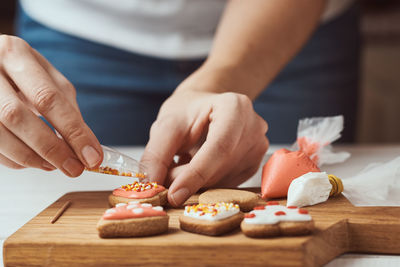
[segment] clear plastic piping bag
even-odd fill
[[[86,169],[89,171],[97,172],[107,174],[123,176],[136,178],[143,182],[148,180],[147,178],[146,167],[138,161],[116,150],[103,145],[102,146],[104,156],[103,160],[99,167],[95,169]]]

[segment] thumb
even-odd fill
[[[145,148],[144,154],[141,159],[141,163],[146,167],[146,171],[150,180],[162,184],[164,184],[167,173],[175,155],[182,143],[184,135],[180,127],[177,127],[177,120],[170,118],[165,118],[161,119],[157,119],[153,124],[150,131],[150,138]]]

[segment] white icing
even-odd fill
[[[240,211],[239,206],[232,203],[227,204],[229,205],[228,207],[224,205],[226,203],[216,203],[219,204],[223,204],[218,206],[214,206],[214,207],[218,212],[214,215],[211,213],[205,213],[202,211],[195,211],[188,206],[185,207],[184,215],[193,218],[202,220],[215,221],[221,220],[232,216],[236,214]],[[203,204],[203,205],[209,207],[213,207],[210,205]]]
[[[329,181],[328,175],[324,172],[310,172],[293,180],[289,186],[287,202],[287,206],[296,206],[300,207],[314,205],[318,203],[325,202],[329,198],[329,194],[332,188],[332,186]]]
[[[163,211],[163,207],[159,206],[155,206],[157,207],[153,207],[153,209],[159,211]]]
[[[144,212],[145,211],[141,208],[136,208],[132,209],[132,212],[136,214],[140,214]]]
[[[127,206],[126,209],[132,209],[140,207],[140,205],[138,204],[131,204]]]
[[[146,203],[142,203],[141,206],[144,207],[152,207],[152,204]]]
[[[137,204],[141,203],[138,201],[131,201],[127,203],[131,205]]]
[[[300,214],[298,208],[288,208],[284,206],[280,205],[268,205],[262,210],[254,210],[249,213],[251,214],[255,214],[255,217],[251,218],[245,218],[243,222],[250,224],[275,224],[281,221],[309,221],[313,218],[308,214]],[[285,212],[285,215],[276,215],[274,214],[279,211]]]
[[[127,205],[126,203],[119,203],[114,206],[116,207],[121,207]]]
[[[110,214],[110,213],[114,213],[117,211],[114,209],[107,209],[105,213]]]

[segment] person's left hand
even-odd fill
[[[245,95],[234,93],[215,93],[186,90],[176,90],[174,94],[165,101],[160,110],[157,119],[151,127],[150,138],[141,161],[146,167],[151,180],[169,186],[168,199],[172,205],[179,206],[200,188],[214,186],[234,187],[240,184],[250,177],[256,172],[269,144],[266,134],[268,125],[254,110],[251,100]],[[175,163],[174,156],[179,156],[179,160]]]

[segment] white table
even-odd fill
[[[109,176],[85,172],[80,178],[72,179],[68,178],[58,171],[50,172],[46,172],[32,169],[18,170],[13,170],[0,166],[0,246],[2,249],[4,240],[31,219],[37,214],[64,194],[71,191],[110,190],[126,182],[127,178],[120,177],[112,178]],[[389,145],[336,147],[336,149],[343,149],[349,151],[353,156],[347,161],[339,165],[324,166],[323,169],[329,173],[333,173],[340,177],[348,177],[364,168],[369,163],[386,161],[400,155],[400,144],[396,145]],[[357,254],[345,254],[326,265],[330,267],[337,266],[400,266],[400,256],[369,255]],[[135,158],[140,158],[143,151],[143,147],[126,147],[119,150]],[[260,186],[260,171],[243,185],[245,186]],[[281,146],[271,146],[269,153],[270,153]],[[2,253],[0,255],[0,266],[3,266]],[[264,159],[265,163],[269,154]]]

